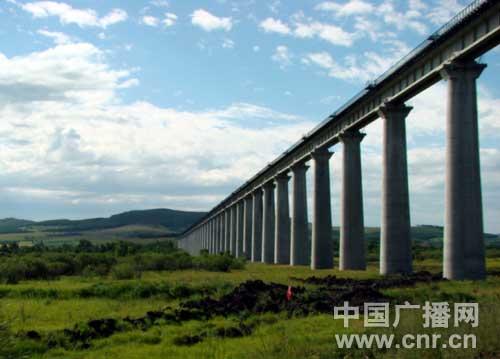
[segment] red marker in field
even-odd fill
[[[289,286],[287,291],[286,293],[286,297],[287,301],[290,301],[291,300],[293,296],[292,288],[293,287]]]

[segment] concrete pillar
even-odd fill
[[[363,206],[362,179],[360,144],[365,135],[357,131],[353,132],[349,131],[341,134],[340,139],[343,144],[343,173],[342,182],[341,205],[340,245],[339,258],[339,266],[340,270],[366,270],[364,231]]]
[[[252,197],[249,196],[244,199],[244,211],[243,234],[243,254],[246,259],[251,259],[252,227]]]
[[[218,218],[219,226],[218,245],[218,252],[220,253],[224,252],[224,229],[225,231],[224,224],[224,216],[223,212],[219,214]]]
[[[276,194],[276,213],[275,234],[274,263],[278,264],[290,264],[290,220],[289,205],[288,184],[290,177],[287,173],[282,173],[276,177],[276,185],[277,189]]]
[[[206,233],[209,243],[209,253],[213,254],[214,253],[213,248],[213,242],[212,229],[212,225],[211,221],[207,221],[205,224],[206,229]]]
[[[237,231],[237,227],[236,220],[237,222],[236,204],[235,204],[231,206],[230,211],[230,252],[234,257],[236,254],[236,249]]]
[[[258,189],[253,192],[252,199],[252,232],[251,255],[251,262],[260,262],[262,259],[262,235],[263,231],[262,222],[263,217],[262,214],[263,209],[262,196],[262,190]]]
[[[270,181],[263,186],[263,211],[262,246],[262,262],[270,264],[270,263],[274,263],[274,246],[275,216],[274,193],[274,184]]]
[[[382,208],[380,254],[380,273],[384,275],[398,273],[410,273],[412,269],[409,202],[408,183],[406,137],[405,120],[412,108],[402,104],[386,103],[379,107],[379,114],[383,119],[383,165],[382,188]]]
[[[230,252],[230,234],[231,230],[230,223],[230,209],[227,208],[224,212],[225,233],[224,234],[224,252]]]
[[[442,75],[448,82],[447,116],[446,135],[446,171],[445,194],[445,218],[443,272],[444,277],[450,279],[482,279],[486,278],[483,227],[482,200],[481,186],[477,104],[476,81],[486,66],[473,61],[465,63],[450,63],[443,66]]]
[[[333,268],[333,248],[330,191],[330,181],[329,160],[333,153],[325,149],[316,149],[311,155],[314,163],[313,214],[312,236],[311,251],[311,269],[325,269]]]
[[[212,229],[212,225],[211,221],[209,221],[205,224],[207,235],[209,242],[210,253],[213,254],[213,242]]]
[[[306,177],[306,172],[309,167],[307,167],[304,162],[295,164],[292,168],[293,179],[292,184],[292,214],[291,237],[291,254],[290,263],[292,266],[297,265],[308,265],[310,262],[310,249],[309,240],[308,217],[307,200]]]
[[[218,252],[218,224],[217,217],[213,217],[212,219],[213,227],[214,247],[214,253],[217,254]]]
[[[237,230],[236,237],[236,252],[235,256],[239,258],[243,256],[243,238],[244,230],[243,226],[244,216],[243,210],[244,212],[244,205],[243,201],[239,201],[236,205],[236,215],[237,213],[236,226]]]

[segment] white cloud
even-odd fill
[[[122,103],[120,89],[137,83],[131,70],[115,70],[107,64],[105,52],[90,44],[76,43],[56,46],[46,50],[11,58],[0,53],[0,117],[7,120],[0,122],[1,141],[0,176],[0,196],[23,209],[24,216],[33,216],[31,209],[39,206],[46,209],[42,215],[47,216],[47,208],[66,208],[58,216],[68,213],[68,207],[112,212],[132,207],[174,207],[188,209],[205,209],[210,207],[280,153],[314,124],[300,117],[248,103],[236,103],[220,108],[201,111],[184,111],[156,106],[147,102]]]
[[[174,25],[176,22],[178,18],[176,14],[168,12],[166,14],[165,12],[165,17],[162,22],[166,27],[170,27]]]
[[[233,25],[231,17],[218,17],[203,9],[199,9],[194,11],[191,15],[191,20],[192,24],[201,28],[206,31],[221,30],[230,31]]]
[[[422,7],[415,3],[413,3],[413,8],[411,8],[405,12],[401,12],[397,11],[392,0],[385,0],[377,9],[377,13],[383,20],[385,24],[395,26],[399,30],[410,29],[416,31],[419,35],[424,35],[428,33],[428,28],[422,20],[422,15],[417,9]]]
[[[430,11],[428,15],[431,22],[437,25],[441,25],[448,21],[465,6],[457,0],[442,0],[437,2],[432,6]]]
[[[56,44],[60,45],[67,44],[71,42],[71,37],[63,33],[59,32],[54,32],[42,29],[41,29],[37,31],[37,33],[43,36],[51,38],[54,42]]]
[[[222,45],[223,48],[230,49],[234,48],[234,41],[230,39],[224,39]]]
[[[318,10],[334,12],[338,16],[349,16],[369,13],[374,10],[374,6],[367,2],[360,0],[351,0],[343,4],[341,4],[334,2],[324,2],[317,5],[316,8]]]
[[[128,16],[126,12],[124,10],[120,9],[113,9],[110,13],[99,19],[99,25],[104,28],[108,27],[107,26],[116,24],[127,20]]]
[[[105,61],[105,53],[90,43],[65,43],[41,52],[34,52],[29,55],[9,58],[0,53],[0,106],[11,103],[22,102],[56,101],[61,103],[70,102],[78,102],[96,104],[106,103],[114,98],[116,89],[129,86],[133,84],[130,70],[111,70]]]
[[[32,2],[20,5],[22,9],[32,14],[33,17],[38,18],[45,18],[51,16],[56,16],[62,24],[76,24],[81,27],[100,27],[105,28],[109,26],[126,20],[128,17],[127,13],[121,9],[114,9],[106,15],[100,18],[94,9],[77,9],[65,3],[52,1],[39,1],[37,2]]]
[[[386,53],[383,55],[370,51],[366,51],[360,56],[352,54],[345,56],[341,64],[337,61],[327,52],[307,53],[301,60],[304,64],[308,65],[312,64],[318,66],[326,71],[328,76],[344,80],[363,82],[373,80],[379,76],[385,71],[389,69],[395,62],[409,51],[408,45],[398,40],[387,40],[383,42],[386,47]]]
[[[319,38],[335,45],[346,46],[352,46],[357,34],[347,32],[340,27],[332,24],[328,24],[312,20],[311,18],[306,18],[301,12],[292,17],[293,21],[293,26],[289,26],[278,19],[268,18],[261,22],[259,25],[265,32],[272,33],[278,33],[284,35],[290,35],[299,38]]]
[[[283,45],[281,45],[276,47],[275,51],[271,58],[272,58],[273,61],[278,63],[281,69],[284,69],[292,64],[292,55],[287,47]]]
[[[253,49],[254,52],[259,52],[260,51],[260,47],[258,45],[254,45],[252,49]]]
[[[159,23],[159,19],[153,16],[152,16],[147,15],[142,17],[142,23],[148,26],[155,27],[157,27]]]
[[[307,38],[318,37],[335,45],[348,46],[352,46],[354,41],[355,35],[351,33],[345,31],[341,28],[335,25],[331,25],[318,22],[314,22],[310,23],[297,23],[294,32],[295,36],[302,38]]]
[[[281,20],[272,18],[268,18],[264,20],[258,25],[266,32],[273,32],[281,34],[289,34],[291,31],[289,27],[284,23]]]
[[[154,6],[159,7],[169,7],[169,2],[165,0],[151,0],[149,3]]]

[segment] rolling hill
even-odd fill
[[[56,232],[75,232],[110,229],[127,226],[144,226],[163,227],[173,234],[180,233],[190,225],[203,216],[205,212],[195,212],[181,211],[169,209],[152,209],[150,210],[140,210],[130,211],[118,214],[105,218],[97,218],[78,220],[73,220],[63,219],[43,221],[38,222],[11,218],[0,220],[0,233],[22,233],[29,232],[34,230]]]

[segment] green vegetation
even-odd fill
[[[342,277],[365,279],[377,279],[376,263],[372,263],[367,272],[339,272],[334,270],[312,271],[305,267],[270,266],[261,264],[247,264],[246,268],[227,272],[213,272],[190,269],[177,271],[145,271],[140,279],[116,280],[111,276],[101,277],[71,276],[51,281],[22,281],[16,285],[0,285],[0,321],[1,341],[10,343],[1,347],[0,357],[65,358],[164,358],[341,358],[347,355],[352,358],[449,357],[470,358],[499,352],[500,347],[495,338],[498,325],[500,290],[500,277],[492,275],[484,282],[449,282],[421,283],[411,287],[391,288],[382,291],[395,303],[401,303],[405,300],[422,304],[426,301],[478,301],[481,309],[480,326],[471,332],[478,334],[480,347],[475,350],[355,350],[347,351],[336,348],[333,334],[345,332],[341,321],[333,319],[331,314],[311,314],[307,316],[289,316],[286,312],[216,316],[203,320],[189,320],[178,323],[162,320],[153,325],[145,323],[143,328],[124,322],[122,318],[141,318],[149,312],[163,311],[166,307],[176,308],[187,301],[207,297],[220,298],[240,283],[258,278],[287,285],[305,285],[300,279],[312,276],[323,277],[332,274]],[[119,320],[114,325],[112,321],[100,323],[102,330],[112,329],[113,334],[91,340],[85,345],[71,342],[62,331],[68,329],[81,335],[92,335],[94,329],[88,324],[90,320],[103,320],[109,318]],[[403,316],[400,327],[385,330],[369,329],[371,333],[393,333],[398,338],[407,333],[431,332],[422,328],[422,319],[415,315]],[[362,320],[352,322],[349,332],[363,332]],[[500,269],[500,260],[493,259],[488,262],[489,271]],[[456,329],[438,329],[444,335],[455,333]],[[469,332],[467,328],[461,328],[458,333]],[[313,290],[315,285],[306,284],[306,288]],[[43,339],[28,339],[39,334]],[[198,338],[202,338],[200,343],[190,344]],[[423,267],[417,262],[417,270]]]
[[[493,357],[500,355],[500,344],[497,339],[500,314],[500,250],[490,243],[488,250],[488,280],[479,282],[455,282],[435,280],[441,269],[441,249],[422,241],[415,243],[414,251],[415,269],[429,271],[436,276],[425,275],[417,283],[400,277],[382,278],[378,275],[378,247],[368,244],[369,267],[367,271],[312,270],[303,266],[295,267],[246,263],[227,254],[210,255],[205,251],[195,258],[177,249],[171,240],[135,242],[98,242],[83,240],[59,247],[47,246],[41,243],[26,247],[11,243],[0,245],[0,308],[0,358],[189,358],[370,358],[462,358]],[[433,329],[423,329],[421,312],[404,312],[398,328],[364,328],[362,318],[352,321],[347,329],[332,314],[333,304],[344,300],[343,295],[360,293],[360,300],[384,298],[394,304],[410,303],[423,305],[426,301],[445,302],[479,302],[480,322],[478,329],[467,326]],[[336,348],[334,335],[339,333],[373,333],[394,334],[398,342],[404,334],[439,333],[446,337],[452,334],[475,333],[478,339],[478,349],[354,349],[348,350]],[[294,286],[293,299],[289,304],[284,297],[289,285]],[[250,310],[244,308],[255,299],[257,306]],[[435,229],[425,228],[427,238],[434,234]]]
[[[231,269],[240,269],[244,267],[244,261],[233,257],[227,254],[210,255],[206,252],[197,257],[192,257],[187,253],[177,249],[172,240],[145,245],[123,242],[118,242],[95,245],[88,241],[80,241],[76,247],[66,246],[56,249],[51,249],[40,244],[32,247],[22,248],[13,243],[3,244],[0,248],[0,283],[15,284],[23,280],[52,280],[62,276],[104,276],[111,275],[114,279],[121,280],[139,278],[144,271],[170,271],[194,268],[202,270],[227,272]]]

